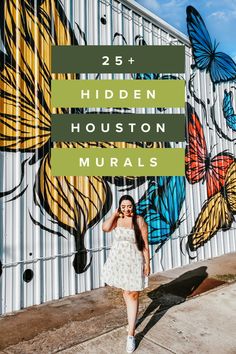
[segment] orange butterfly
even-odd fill
[[[208,152],[206,142],[204,135],[203,129],[199,119],[193,107],[189,104],[187,104],[188,122],[188,128],[189,144],[186,148],[185,162],[186,168],[186,177],[189,183],[194,184],[206,180],[207,189],[207,193],[208,197],[210,197],[220,190],[223,187],[227,170],[231,164],[235,160],[232,154],[226,151],[221,152],[215,156],[211,158],[211,153]]]

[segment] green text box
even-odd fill
[[[52,175],[55,176],[184,176],[185,172],[185,159],[184,161],[185,151],[181,148],[171,148],[161,149],[152,148],[148,149],[136,148],[116,148],[110,149],[93,147],[95,148],[51,148],[51,157]],[[154,160],[157,165],[152,167]],[[115,158],[116,160],[117,166],[114,166]],[[82,164],[88,162],[88,166]],[[111,164],[113,161],[113,167]]]
[[[51,98],[53,107],[75,108],[90,107],[94,108],[105,107],[109,108],[114,107],[118,108],[127,107],[141,108],[162,107],[173,107],[183,108],[185,105],[185,80],[100,80],[52,80],[51,85]],[[113,97],[109,99],[105,98],[105,92],[113,93]],[[139,99],[133,97],[135,90],[140,90]],[[127,94],[127,98],[121,99],[120,96],[120,92],[123,92],[124,96]],[[150,98],[150,91],[156,97],[154,98]],[[99,95],[96,97],[96,89]],[[82,99],[81,94],[86,95]]]
[[[94,141],[113,141],[111,142],[123,141],[127,142],[142,141],[154,142],[181,141],[185,141],[185,116],[180,114],[52,114],[52,141],[81,142]]]
[[[57,73],[130,73],[185,73],[185,47],[183,46],[119,46],[110,46],[106,45],[104,46],[52,46],[52,72]],[[109,60],[103,58],[108,56]]]

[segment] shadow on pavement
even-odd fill
[[[143,314],[138,320],[136,328],[144,321],[146,317],[152,314],[151,318],[143,330],[136,335],[137,347],[140,343],[142,339],[148,332],[165,314],[171,307],[179,304],[184,302],[199,286],[207,277],[208,275],[206,266],[203,266],[187,272],[183,274],[174,280],[166,284],[160,286],[147,294],[152,301],[147,308]]]

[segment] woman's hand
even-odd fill
[[[116,208],[113,214],[114,217],[118,218],[120,213],[119,214],[119,210],[120,209]]]
[[[150,265],[145,263],[144,266],[144,274],[145,276],[149,276],[150,274]]]
[[[116,227],[117,219],[119,216],[118,207],[107,220],[106,219],[102,225],[102,230],[105,232],[109,232],[111,231]]]

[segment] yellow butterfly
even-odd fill
[[[194,226],[188,238],[188,242],[187,247],[192,251],[196,250],[209,240],[216,234],[218,230],[222,229],[224,231],[229,230],[234,220],[233,214],[236,213],[236,162],[233,162],[228,169],[226,175],[225,184],[219,192],[214,195],[205,202],[201,211],[197,218]]]
[[[71,233],[75,237],[77,253],[74,262],[74,267],[77,272],[85,271],[87,261],[84,243],[84,236],[87,229],[99,222],[111,207],[112,197],[109,181],[121,186],[137,187],[143,180],[143,178],[127,177],[104,178],[100,176],[84,177],[54,177],[51,172],[50,147],[64,147],[79,148],[100,146],[104,148],[133,147],[142,147],[140,143],[113,143],[107,142],[99,144],[95,142],[85,143],[52,143],[50,139],[51,135],[51,113],[63,113],[67,110],[59,109],[51,110],[51,79],[79,79],[78,74],[57,74],[51,75],[51,45],[79,45],[59,0],[43,0],[35,2],[31,0],[6,0],[0,2],[0,12],[6,21],[0,21],[2,38],[5,48],[5,52],[0,52],[3,65],[0,70],[0,149],[4,151],[28,153],[35,153],[28,164],[41,160],[33,189],[35,203],[45,210],[51,216],[52,221]],[[31,215],[32,221],[43,229],[63,237],[60,232],[49,229],[44,226]],[[153,143],[151,147],[162,147],[160,143]]]

